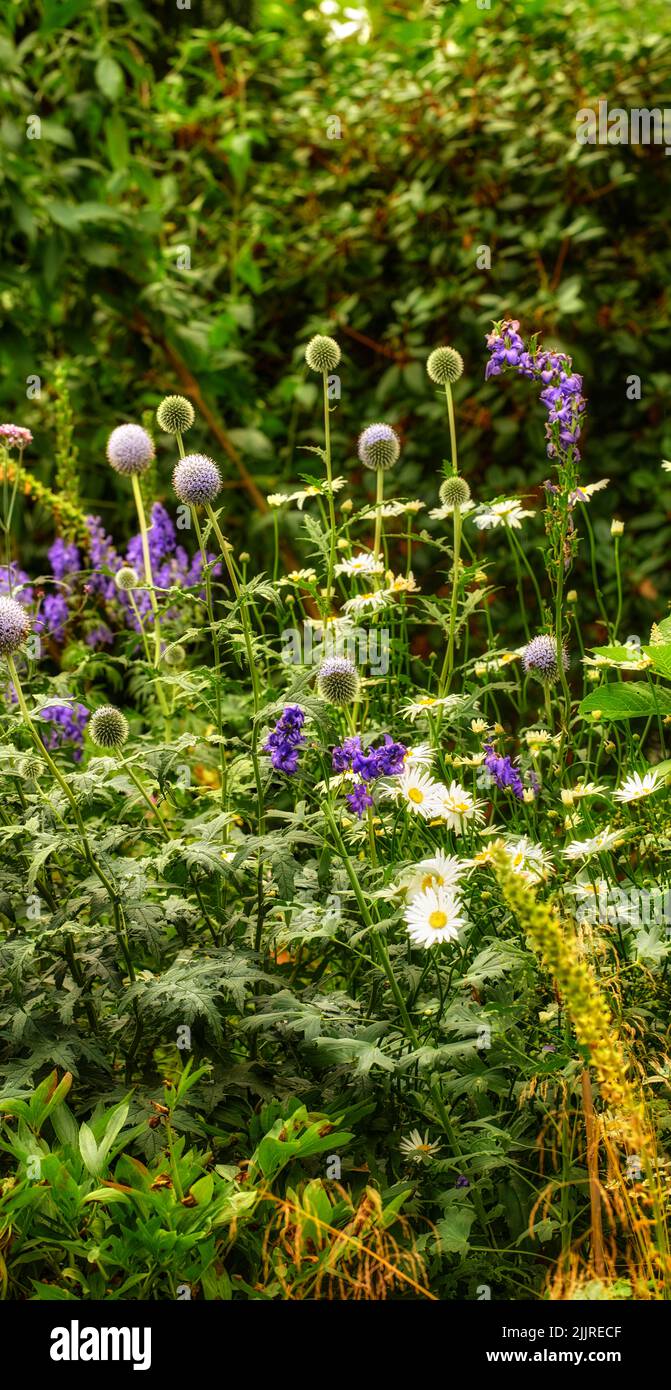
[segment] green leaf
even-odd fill
[[[649,657],[653,664],[654,671],[671,680],[671,643],[664,643],[645,646],[641,648],[642,652]]]
[[[79,1134],[79,1146],[81,1155],[84,1163],[87,1169],[93,1176],[97,1175],[100,1170],[101,1165],[99,1157],[98,1148],[92,1132],[88,1125],[84,1122],[81,1126]]]
[[[95,66],[95,80],[102,93],[109,101],[114,102],[118,100],[124,91],[124,75],[122,69],[115,59],[108,55],[102,57]]]
[[[455,1204],[437,1224],[437,1231],[442,1251],[464,1255],[468,1252],[470,1231],[475,1218],[475,1211],[471,1206],[464,1204]]]
[[[612,720],[650,717],[651,715],[671,713],[671,692],[657,686],[653,688],[641,682],[611,682],[592,691],[580,704],[579,711],[582,716],[599,712],[605,720]]]

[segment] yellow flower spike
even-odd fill
[[[642,1099],[627,1075],[628,1061],[606,999],[588,961],[578,953],[575,931],[568,924],[562,924],[553,906],[538,902],[530,884],[511,870],[503,844],[499,841],[491,845],[493,866],[506,903],[524,929],[545,966],[552,975],[571,1021],[579,1045],[585,1051],[596,1074],[604,1101],[622,1116],[628,1143],[641,1152],[646,1148],[654,1153],[654,1141],[646,1124]]]

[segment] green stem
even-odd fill
[[[325,370],[323,378],[324,425],[325,447],[325,459],[327,479],[330,537],[327,579],[327,598],[330,605],[332,595],[336,554],[336,523],[333,490],[330,432],[330,411],[328,399],[328,374]]]

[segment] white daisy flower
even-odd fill
[[[387,571],[387,593],[391,596],[397,593],[410,593],[421,592],[416,582],[412,570],[407,573],[394,576],[392,571]]]
[[[307,584],[311,584],[317,580],[317,575],[314,569],[308,568],[293,570],[279,580],[280,586]]]
[[[401,713],[412,721],[420,715],[438,713],[442,710],[453,709],[462,703],[461,697],[454,695],[441,698],[425,695],[409,703],[402,709]]]
[[[661,783],[656,772],[650,770],[641,777],[640,773],[635,773],[625,779],[621,787],[615,791],[614,795],[616,800],[622,803],[627,803],[640,800],[654,793],[659,787]]]
[[[478,529],[494,529],[501,525],[507,528],[520,529],[523,519],[535,515],[535,511],[521,508],[518,499],[502,499],[493,503],[482,506],[474,520]]]
[[[448,828],[454,831],[458,835],[463,833],[467,822],[472,820],[477,824],[482,823],[484,818],[480,808],[483,803],[476,801],[472,794],[457,782],[453,780],[447,788],[442,787],[439,800],[440,804],[439,815],[446,821]]]
[[[340,563],[335,566],[335,575],[343,574],[351,576],[361,575],[378,575],[384,572],[383,562],[376,560],[372,553],[361,552]]]
[[[428,888],[412,900],[408,905],[404,914],[409,936],[414,944],[428,948],[434,945],[458,940],[459,931],[465,928],[466,922],[461,902],[455,894],[445,889]]]
[[[425,819],[430,819],[439,814],[440,803],[440,794],[445,789],[424,771],[411,768],[406,770],[395,780],[393,784],[385,789],[386,793],[405,803],[408,809]]]
[[[504,844],[504,850],[508,858],[511,869],[516,873],[520,874],[530,882],[538,882],[548,877],[553,871],[553,866],[550,858],[541,846],[524,836],[515,840],[511,840]]]
[[[454,510],[453,506],[443,505],[430,510],[429,514],[431,518],[440,520],[451,519],[453,516]],[[470,499],[459,506],[459,511],[463,517],[476,509],[476,504]]]
[[[440,1150],[441,1145],[437,1142],[430,1143],[427,1130],[423,1136],[415,1129],[410,1132],[409,1136],[401,1139],[399,1145],[400,1152],[408,1159],[417,1163],[425,1162]]]
[[[597,835],[584,841],[572,841],[562,852],[565,857],[572,860],[586,858],[598,853],[609,850],[623,840],[621,832],[610,830],[608,825]]]
[[[360,594],[348,600],[343,606],[343,612],[347,614],[373,613],[387,606],[390,602],[390,597],[383,589]]]
[[[407,747],[404,756],[404,764],[405,768],[431,768],[434,758],[434,751],[429,743],[421,743],[414,746]]]
[[[428,889],[455,888],[463,876],[471,866],[470,861],[451,855],[447,855],[440,849],[434,856],[419,862],[411,871],[405,886],[408,902]]]
[[[290,494],[277,493],[268,495],[266,499],[269,506],[278,507],[288,503],[296,502],[299,510],[303,509],[305,502],[309,499],[327,494],[330,490],[327,481],[319,485],[309,485]],[[331,491],[336,492],[346,485],[346,479],[339,477],[332,480]]]
[[[379,506],[369,506],[362,509],[359,513],[360,519],[373,519],[378,515],[387,519],[396,518],[404,514],[414,514],[424,509],[424,503],[418,500],[404,502],[398,499],[392,499]]]

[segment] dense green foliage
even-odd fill
[[[407,438],[403,484],[414,493],[435,457],[436,407],[420,366],[424,343],[458,339],[468,364],[457,402],[467,468],[492,490],[539,485],[544,476],[541,417],[527,393],[513,387],[511,400],[482,381],[482,339],[492,320],[512,313],[574,356],[590,400],[589,476],[615,479],[611,505],[660,542],[645,560],[624,542],[632,599],[640,588],[645,616],[652,582],[669,592],[660,561],[668,542],[669,489],[651,485],[661,456],[669,456],[667,319],[669,162],[662,147],[577,146],[575,112],[605,96],[612,107],[661,104],[671,76],[671,41],[664,33],[664,4],[626,5],[511,3],[374,7],[372,41],[326,43],[328,20],[298,6],[264,4],[251,31],[233,28],[220,4],[167,15],[161,4],[47,0],[45,4],[5,6],[0,54],[2,73],[2,401],[4,418],[20,418],[37,434],[43,482],[53,477],[51,414],[55,361],[65,356],[74,398],[84,497],[99,511],[110,502],[110,483],[100,465],[106,432],[123,418],[135,418],[176,380],[175,353],[194,377],[264,492],[301,469],[315,387],[306,380],[298,345],[328,321],[341,335],[349,371],[338,427],[338,448],[350,458],[359,425],[381,414],[398,422]],[[228,462],[238,527],[248,530],[251,518],[237,493],[235,464]],[[25,381],[38,374],[43,396],[25,402]],[[627,400],[627,377],[641,376],[642,399]],[[26,138],[31,115],[42,120],[41,140]],[[491,248],[491,270],[476,266],[480,246]],[[633,631],[646,620],[634,606]]]
[[[334,38],[332,7],[208,0],[197,12],[127,0],[48,0],[6,4],[0,37],[1,311],[0,440],[0,1136],[0,1297],[23,1299],[665,1298],[670,1288],[668,1026],[671,664],[669,431],[667,165],[663,147],[578,146],[575,113],[602,98],[628,106],[660,103],[671,72],[664,4],[584,4],[525,0],[369,7],[370,31]]]

